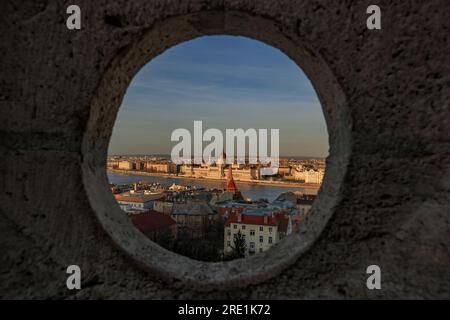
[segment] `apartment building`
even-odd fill
[[[292,226],[290,216],[283,213],[274,213],[269,209],[257,209],[259,210],[242,212],[236,211],[232,211],[229,215],[225,224],[224,241],[224,253],[231,253],[233,249],[233,242],[235,237],[240,233],[244,238],[246,245],[246,256],[266,251],[292,232]]]

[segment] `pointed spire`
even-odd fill
[[[233,192],[237,192],[238,190],[233,178],[232,171],[232,164],[231,166],[230,164],[229,169],[227,176],[227,191]]]
[[[223,150],[218,159],[217,163],[221,165],[225,165],[226,163],[226,155],[224,150]]]

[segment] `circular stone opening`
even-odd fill
[[[109,145],[107,171],[111,189],[120,207],[138,229],[154,242],[171,251],[199,261],[217,262],[249,257],[271,249],[299,228],[319,189],[324,171],[324,160],[328,154],[328,135],[322,110],[317,95],[308,79],[296,64],[276,48],[247,37],[216,35],[200,37],[172,47],[145,65],[134,77],[128,88],[120,108]],[[235,155],[242,138],[229,139],[227,132],[247,131],[243,156]],[[275,172],[269,169],[269,164],[263,164],[266,155],[277,158],[280,168]],[[192,145],[200,140],[201,158],[192,165]],[[178,141],[173,141],[173,134],[180,131],[189,134]],[[170,153],[181,145],[181,160]],[[272,145],[279,145],[274,150],[277,155],[267,149]],[[215,136],[209,139],[208,132]]]
[[[110,64],[92,100],[90,116],[83,142],[83,180],[88,199],[102,227],[110,236],[116,245],[141,266],[150,271],[155,272],[167,279],[175,279],[200,289],[223,288],[241,286],[266,280],[275,275],[297,259],[310,248],[328,222],[339,199],[341,183],[345,175],[350,145],[349,133],[350,121],[347,111],[345,96],[327,65],[313,49],[307,46],[298,35],[285,30],[281,31],[273,21],[237,12],[204,12],[168,19],[156,25],[124,50],[120,51]],[[135,74],[147,63],[166,49],[182,42],[206,35],[217,35],[219,34],[244,36],[258,40],[279,49],[296,62],[309,78],[316,90],[323,109],[328,129],[330,149],[326,164],[327,168],[322,186],[310,212],[299,232],[291,235],[277,245],[277,250],[269,250],[249,258],[217,263],[195,261],[166,250],[154,243],[137,230],[129,219],[122,213],[108,187],[108,181],[105,168],[109,141],[118,111],[127,88]]]

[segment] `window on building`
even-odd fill
[[[263,241],[263,236],[259,236],[261,237],[259,239],[261,244]]]
[[[269,232],[272,232],[272,227],[269,227]]]
[[[253,236],[255,235],[255,230],[250,230],[250,235]]]
[[[227,232],[228,237],[229,236],[231,236],[231,231],[229,229]]]
[[[263,230],[263,227],[261,225],[259,229],[262,233]]]
[[[246,228],[246,226],[244,225],[242,225],[242,230],[245,230]]]
[[[237,225],[236,224],[232,226],[234,227],[232,228],[237,229]]]
[[[270,245],[271,243],[272,245],[272,237],[269,237],[268,241]]]
[[[250,242],[250,249],[254,249],[255,247],[255,243],[254,242]]]

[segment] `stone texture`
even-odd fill
[[[65,26],[65,1],[35,1],[25,2],[2,1],[0,7],[3,31],[0,35],[0,86],[0,142],[2,160],[0,168],[0,298],[330,298],[450,298],[450,98],[450,45],[448,41],[450,1],[432,0],[424,2],[381,1],[383,31],[368,31],[365,25],[368,1],[269,1],[264,0],[182,1],[178,0],[144,1],[76,1],[82,11],[82,31],[68,31]],[[284,269],[277,268],[273,255],[264,256],[255,270],[232,269],[250,265],[238,261],[222,274],[224,266],[203,265],[197,270],[198,264],[167,254],[147,243],[144,248],[129,245],[130,253],[119,248],[142,239],[114,214],[113,197],[107,198],[103,168],[108,140],[121,99],[130,79],[144,63],[168,47],[201,35],[222,33],[247,35],[280,48],[300,65],[313,82],[323,105],[330,136],[330,152],[326,180],[307,231],[289,240],[279,252],[289,254],[288,249],[305,239],[310,242],[283,263]],[[185,282],[181,274],[174,277],[146,264],[153,255],[164,264],[173,260],[186,262],[183,266],[195,279]],[[201,280],[201,273],[218,269],[218,277],[242,275],[242,285],[235,289],[236,279],[227,286],[227,280],[199,287],[192,284]],[[65,268],[71,264],[79,264],[83,273],[82,291],[67,291]],[[382,291],[366,290],[366,266],[377,263],[382,269]],[[205,282],[217,280],[205,274]],[[124,230],[114,230],[122,222]],[[95,204],[96,198],[106,203]]]

